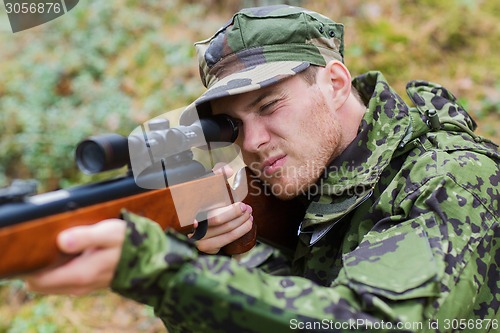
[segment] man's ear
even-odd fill
[[[351,92],[351,76],[349,71],[346,67],[342,62],[336,60],[332,60],[327,64],[322,72],[322,77],[318,79],[322,80],[322,85],[325,84],[327,96],[338,108],[342,107],[348,98]]]

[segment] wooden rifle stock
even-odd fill
[[[228,190],[216,185],[226,180],[222,174],[207,177],[157,190],[139,190],[135,193],[77,208],[76,203],[70,202],[65,205],[67,211],[61,211],[45,216],[4,226],[8,221],[1,221],[2,216],[0,208],[0,278],[11,277],[32,272],[41,269],[59,265],[69,259],[56,247],[56,237],[62,231],[73,226],[93,224],[108,218],[119,218],[123,209],[148,218],[158,223],[163,229],[172,228],[184,234],[193,233],[193,225],[181,225],[176,211],[181,210],[193,221],[200,210],[216,208],[213,204],[213,198],[224,194],[219,192]],[[249,233],[223,249],[226,254],[239,254],[247,251],[255,245],[256,237],[273,245],[290,249],[296,245],[297,237],[297,226],[304,213],[302,206],[295,201],[281,201],[265,192],[259,181],[247,172],[248,187],[249,193],[243,201],[253,207],[254,227]],[[106,186],[114,181],[91,184],[98,192],[100,186]],[[174,207],[171,191],[175,191],[176,197],[182,195]],[[114,180],[118,182],[125,180]]]

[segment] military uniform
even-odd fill
[[[498,318],[500,247],[499,241],[500,156],[495,146],[469,133],[476,125],[444,87],[420,81],[410,82],[407,92],[417,108],[409,108],[389,86],[380,73],[372,72],[355,79],[354,84],[368,103],[368,110],[362,121],[359,134],[342,155],[330,165],[328,175],[318,183],[322,188],[322,195],[310,204],[301,228],[301,240],[291,267],[292,276],[274,276],[255,267],[249,267],[227,257],[201,255],[187,238],[169,232],[166,238],[157,225],[138,217],[129,216],[127,238],[112,289],[125,296],[153,306],[171,332],[281,332],[290,330],[290,320],[310,321],[360,319],[424,323],[426,329],[429,320],[464,319]],[[439,121],[433,130],[428,116],[429,110],[436,110]]]
[[[311,200],[300,228],[300,242],[285,271],[282,263],[279,276],[267,269],[280,253],[266,247],[259,254],[257,263],[252,258],[240,261],[225,256],[200,254],[190,239],[169,231],[165,234],[156,224],[137,216],[126,214],[127,235],[112,287],[115,292],[154,307],[156,315],[162,319],[170,332],[285,332],[297,329],[312,331],[395,329],[451,331],[459,325],[450,323],[454,319],[477,323],[478,331],[487,331],[488,319],[497,320],[497,326],[489,324],[490,332],[498,328],[499,294],[500,236],[500,156],[496,145],[473,134],[475,123],[456,101],[454,96],[441,86],[421,81],[409,82],[407,92],[414,105],[410,107],[392,90],[380,72],[370,72],[354,79],[353,83],[367,107],[356,138],[338,158],[334,160],[317,184],[320,193]],[[227,94],[227,90],[220,94],[212,89],[202,96],[198,103]],[[421,326],[397,326],[397,323],[421,323]],[[333,42],[331,48],[342,49],[341,43]],[[208,86],[218,85],[216,78]],[[356,325],[335,325],[350,322]]]

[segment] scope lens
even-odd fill
[[[77,153],[77,163],[79,168],[84,172],[94,174],[103,171],[106,163],[105,153],[102,148],[99,144],[93,141],[84,141],[78,146]]]
[[[93,136],[79,143],[79,144],[76,150],[76,159],[78,167],[84,172],[92,174],[109,170],[117,169],[126,165],[129,163],[128,142],[127,138],[117,134],[105,134],[97,136]]]

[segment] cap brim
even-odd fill
[[[200,117],[205,116],[211,110],[208,102],[222,97],[241,94],[253,91],[272,85],[303,71],[310,66],[310,62],[296,61],[280,61],[261,64],[251,67],[230,75],[218,81],[194,102]]]

